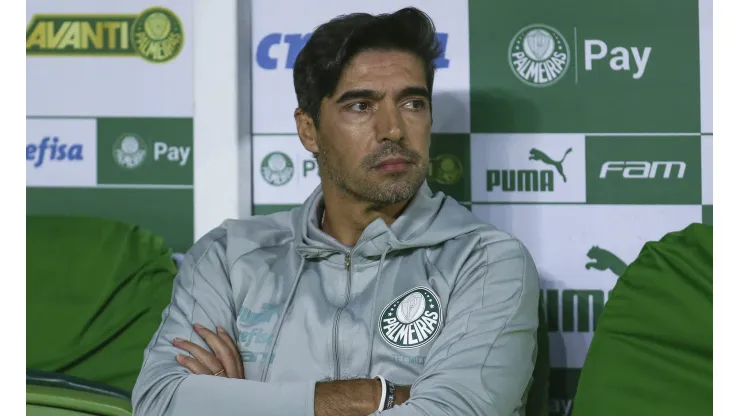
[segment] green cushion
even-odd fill
[[[96,415],[105,416],[131,416],[132,408],[129,394],[119,391],[108,386],[61,374],[32,371],[27,371],[26,378],[26,415],[38,416]]]
[[[712,387],[713,341],[712,337],[713,275],[712,226],[693,224],[683,230],[667,234],[659,242],[647,242],[636,259],[619,279],[602,313],[585,361],[574,402],[572,416],[620,416],[707,415],[712,413]]]
[[[106,219],[56,216],[27,216],[26,285],[27,289],[26,332],[26,368],[68,374],[128,391],[132,390],[143,360],[143,352],[161,322],[161,313],[170,301],[173,281],[177,271],[168,249],[161,238],[136,226]]]
[[[133,413],[130,401],[123,399],[90,392],[55,387],[32,385],[27,384],[26,393],[26,415],[33,416],[72,416],[76,415],[129,416]]]

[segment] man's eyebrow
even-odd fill
[[[339,104],[349,101],[357,99],[378,99],[382,98],[382,94],[377,91],[366,89],[355,89],[344,92],[335,102]]]
[[[429,92],[427,88],[422,86],[410,86],[405,88],[396,95],[397,100],[407,97],[412,96],[421,96],[427,99],[431,99]]]

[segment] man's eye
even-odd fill
[[[412,100],[406,103],[407,108],[409,108],[415,110],[420,110],[425,108],[425,102],[422,100]]]
[[[368,110],[370,106],[369,105],[368,103],[364,102],[359,102],[357,103],[353,103],[350,107],[352,110],[357,111],[363,112]]]

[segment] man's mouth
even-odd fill
[[[402,157],[391,157],[383,160],[372,168],[384,172],[399,172],[403,171],[408,170],[411,165],[411,161],[409,159]]]

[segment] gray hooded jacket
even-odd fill
[[[425,183],[400,217],[389,227],[380,218],[367,226],[355,247],[344,246],[317,227],[324,200],[319,187],[302,206],[287,212],[228,221],[199,240],[186,255],[174,285],[171,303],[162,314],[163,321],[145,352],[143,366],[133,392],[134,415],[314,415],[314,383],[325,379],[370,378],[378,374],[393,382],[412,386],[409,401],[385,412],[388,416],[425,415],[523,415],[537,352],[539,281],[534,262],[521,242],[483,222],[451,198],[433,193]],[[187,353],[171,345],[175,336],[211,349],[191,328],[197,322],[212,330],[221,325],[236,341],[242,355],[246,380],[192,374],[174,360],[178,353]]]

